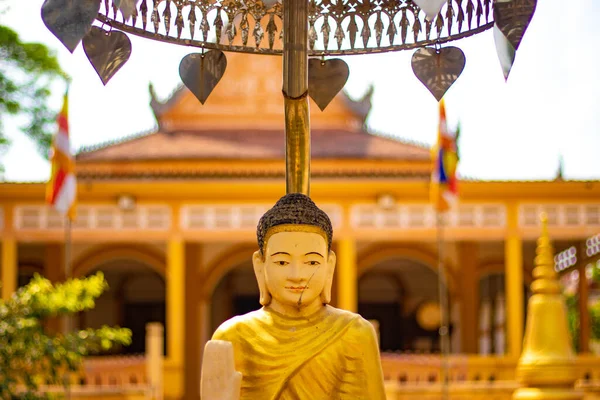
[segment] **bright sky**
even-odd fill
[[[533,20],[520,47],[508,83],[504,80],[496,54],[491,31],[453,43],[464,51],[467,61],[465,71],[446,95],[448,115],[451,125],[460,119],[462,127],[460,174],[465,176],[487,179],[552,179],[556,174],[559,157],[563,156],[565,177],[569,179],[600,179],[600,81],[598,58],[600,2],[591,0],[563,1],[540,0]],[[165,98],[179,83],[178,66],[182,57],[196,50],[130,36],[134,48],[130,60],[104,88],[80,46],[71,55],[45,27],[41,20],[40,11],[43,0],[1,0],[1,22],[17,30],[24,40],[43,42],[56,51],[63,67],[73,78],[70,95],[70,117],[72,144],[74,149],[153,129],[155,122],[149,106],[148,82],[153,82],[160,98]],[[410,64],[412,51],[388,54],[346,57],[352,71],[346,89],[352,96],[359,97],[372,82],[375,86],[373,110],[368,121],[371,130],[430,145],[436,138],[437,102],[413,74]],[[49,176],[49,165],[37,154],[33,145],[17,130],[17,120],[3,121],[13,145],[1,159],[6,168],[5,179],[11,181],[44,181]],[[58,87],[52,104],[59,110],[63,87]]]

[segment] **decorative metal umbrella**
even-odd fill
[[[105,85],[127,61],[132,50],[128,34],[164,42],[199,48],[199,52],[186,55],[180,65],[180,75],[184,83],[203,105],[224,74],[227,64],[225,51],[283,56],[283,94],[285,99],[287,184],[288,192],[309,193],[310,136],[308,96],[323,110],[343,87],[350,73],[346,63],[330,56],[378,53],[413,49],[412,66],[415,75],[439,101],[461,73],[465,65],[465,54],[457,47],[443,45],[493,28],[497,51],[506,80],[514,61],[516,52],[535,10],[537,0],[282,0],[228,0],[46,0],[42,7],[42,18],[49,30],[72,52],[82,40],[87,57]]]

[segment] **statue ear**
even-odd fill
[[[323,303],[328,305],[331,301],[331,296],[333,280],[334,273],[336,262],[336,256],[334,252],[330,250],[327,261],[327,269],[325,283],[322,292],[320,296]]]
[[[252,258],[253,266],[259,288],[260,294],[260,305],[267,306],[271,301],[271,296],[267,288],[265,276],[265,261],[262,254],[261,254],[260,250],[254,253]]]

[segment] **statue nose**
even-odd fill
[[[294,282],[298,282],[302,281],[302,278],[299,263],[296,262],[292,262],[290,266],[289,276],[289,280]]]

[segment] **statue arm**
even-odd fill
[[[371,323],[365,320],[361,320],[362,324],[361,331],[364,338],[364,349],[363,359],[366,375],[366,391],[369,395],[369,400],[384,400],[386,399],[380,353],[376,333]]]

